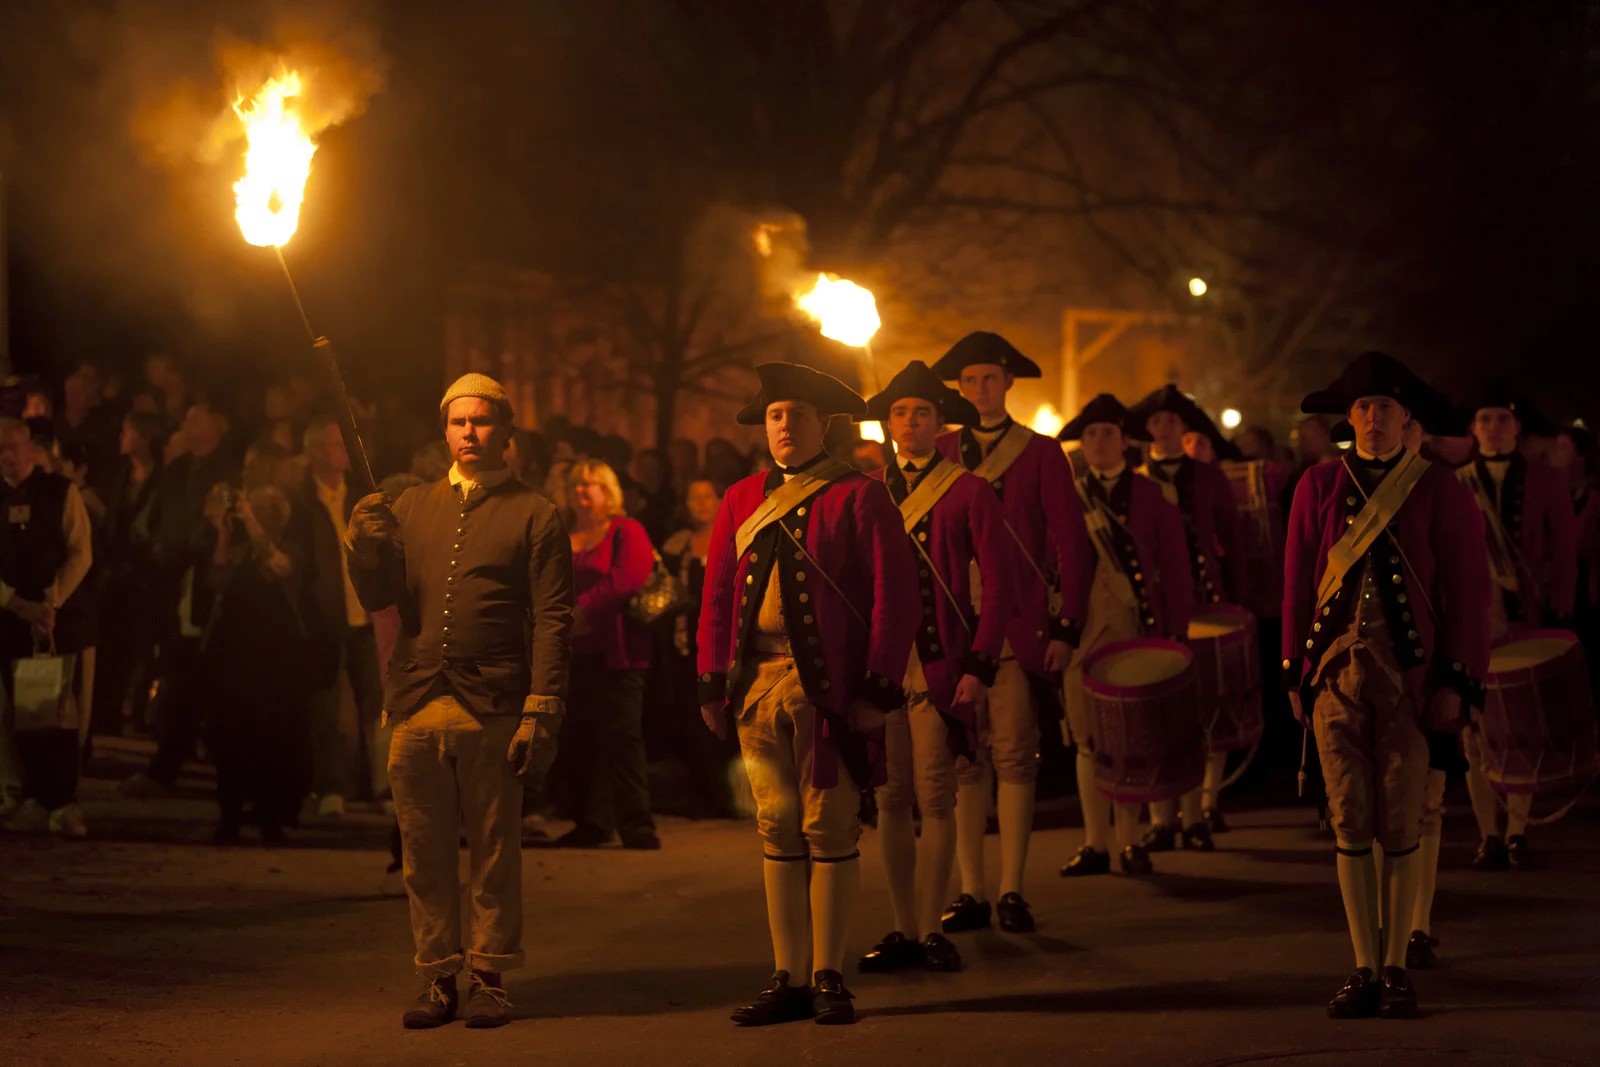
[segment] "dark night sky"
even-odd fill
[[[53,3],[19,0],[0,11],[0,160],[7,186],[12,357],[20,370],[53,371],[85,357],[132,366],[145,352],[167,348],[227,374],[297,358],[304,341],[269,252],[244,246],[231,222],[230,188],[237,157],[156,161],[142,124],[187,81],[195,98],[224,104],[216,47],[224,35],[269,44],[293,11],[299,28],[382,76],[364,114],[322,136],[301,233],[287,249],[316,324],[356,360],[357,379],[431,388],[438,375],[440,290],[468,264],[489,261],[603,278],[647,274],[672,214],[697,195],[761,208],[823,183],[806,170],[839,117],[814,55],[794,44],[812,5],[692,3],[238,4],[189,0]],[[1171,39],[1144,32],[1120,69],[1125,78],[1157,73],[1207,114],[1205,149],[1231,178],[1248,172],[1271,216],[1243,254],[1261,302],[1289,267],[1347,243],[1340,299],[1307,347],[1337,353],[1358,342],[1385,344],[1452,384],[1508,366],[1553,400],[1593,391],[1589,293],[1596,279],[1597,12],[1589,3],[1262,5],[1153,2],[1131,5]],[[1172,239],[1152,237],[1148,218],[1122,214],[1089,231],[1077,220],[1039,223],[1070,255],[1050,255],[1003,235],[1011,303],[921,293],[921,305],[966,322],[985,318],[1048,345],[1063,303],[1164,299],[1110,247],[1119,237],[1171,251]],[[1155,182],[1145,127],[1082,97],[1061,105],[1090,168],[1131,183]],[[928,209],[862,257],[938,256],[941,217]],[[1011,5],[972,2],[961,7],[968,26],[1002,25]],[[848,209],[820,198],[817,228],[849,232]],[[887,2],[888,18],[910,18],[927,5]],[[960,41],[941,45],[940,63],[962,62]],[[1088,115],[1115,116],[1096,137]],[[710,29],[687,16],[711,11]]]

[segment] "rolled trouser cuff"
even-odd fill
[[[414,959],[414,964],[419,974],[425,978],[435,978],[456,976],[462,970],[466,956],[460,950],[441,960],[430,962],[425,962],[419,957]]]
[[[472,970],[498,973],[521,968],[525,962],[525,953],[521,950],[506,954],[489,954],[473,952],[468,955],[469,964]]]

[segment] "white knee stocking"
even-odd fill
[[[987,772],[981,781],[960,784],[957,791],[956,809],[957,861],[959,869],[962,892],[982,901],[986,899],[984,875],[984,836],[986,831],[989,779]]]
[[[1001,863],[999,889],[1001,896],[1014,892],[1021,893],[1035,809],[1035,785],[1034,781],[1018,782],[1001,781],[998,786],[997,808],[1001,850]]]
[[[895,931],[916,937],[917,916],[915,903],[917,850],[911,809],[894,810],[879,807],[877,830],[889,893]]]
[[[1076,760],[1077,786],[1085,829],[1085,845],[1101,852],[1109,851],[1111,835],[1111,801],[1095,787],[1092,760],[1080,752]]]
[[[851,859],[835,862],[813,862],[810,892],[813,966],[816,971],[826,970],[843,971],[844,957],[849,935],[850,922],[859,882],[859,859]]]
[[[1370,851],[1353,857],[1340,852],[1336,856],[1336,869],[1357,967],[1378,968],[1380,957],[1378,908],[1379,904],[1378,882],[1374,857]]]
[[[941,931],[941,917],[953,865],[957,836],[955,819],[949,815],[934,817],[923,815],[921,839],[916,848],[916,894],[917,922],[914,929],[901,928],[909,936],[922,937]]]
[[[808,892],[808,862],[804,860],[790,861],[777,861],[765,859],[763,868],[770,933],[773,945],[775,969],[788,972],[795,983],[810,982],[809,958],[811,937]]]

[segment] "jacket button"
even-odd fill
[[[795,572],[794,577],[796,581],[806,581],[806,575],[803,570]]]
[[[447,637],[451,635],[451,628],[447,626],[442,628],[442,634]]]
[[[796,509],[796,514],[801,517],[805,516],[808,510],[803,506]]]
[[[443,617],[448,620],[453,618],[453,611],[447,609],[443,613]]]
[[[464,535],[464,527],[458,527],[456,532],[458,536]]]
[[[753,585],[754,581],[754,575],[747,575],[746,581],[748,585]]]
[[[453,551],[460,553],[462,548],[462,544],[458,542],[453,547]]]
[[[820,639],[814,635],[808,637],[807,640],[808,647],[817,647],[820,643]]]
[[[824,690],[831,688],[831,682],[825,678],[819,681],[820,688]]]
[[[803,616],[803,622],[808,625],[812,624],[814,621],[814,617],[809,614]]]
[[[824,660],[819,657],[813,659],[813,665],[820,668],[820,667],[824,666]]]
[[[808,603],[810,598],[809,594],[805,593],[801,593],[798,598],[801,603]]]
[[[451,569],[459,569],[459,560],[451,560],[449,565]]]

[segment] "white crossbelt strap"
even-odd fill
[[[1325,606],[1342,585],[1346,574],[1362,558],[1395,517],[1430,464],[1417,453],[1407,451],[1396,467],[1367,499],[1363,508],[1338,542],[1328,552],[1328,565],[1319,586],[1317,608]],[[1360,484],[1346,461],[1346,473],[1359,488]]]
[[[1137,607],[1138,601],[1132,583],[1115,551],[1112,529],[1113,523],[1121,524],[1103,501],[1096,499],[1088,492],[1087,479],[1095,475],[1089,474],[1074,480],[1074,484],[1082,501],[1086,526],[1091,541],[1094,545],[1113,597],[1126,607]]]
[[[1457,469],[1457,479],[1472,492],[1484,516],[1491,576],[1497,586],[1508,592],[1517,593],[1520,585],[1515,546],[1473,464],[1469,464]]]
[[[736,554],[742,556],[761,531],[832,481],[856,469],[841,461],[831,459],[788,480],[767,497],[744,522],[736,533]]]
[[[908,534],[925,517],[966,470],[960,464],[944,462],[936,466],[934,470],[923,475],[913,490],[899,505],[905,529]]]

